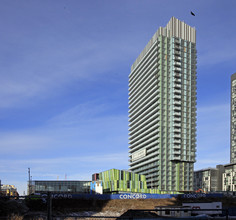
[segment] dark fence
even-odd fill
[[[55,199],[61,198],[70,199],[89,199],[104,200],[123,199],[155,199],[170,198],[175,197],[178,195],[166,194],[151,194],[133,193],[114,194],[79,194],[61,193],[52,193],[51,196]],[[46,198],[47,196],[46,192],[39,195],[43,198]]]
[[[54,193],[50,193],[44,194],[28,196],[11,197],[18,200],[22,199],[31,200],[39,200],[43,202],[47,208],[47,215],[40,216],[32,215],[26,215],[23,217],[12,216],[10,217],[0,217],[0,220],[45,220],[69,220],[90,219],[88,220],[97,219],[130,219],[128,220],[137,219],[156,219],[157,217],[152,217],[153,213],[157,213],[157,209],[153,210],[132,210],[129,214],[118,217],[119,216],[92,216],[86,215],[84,216],[76,214],[72,215],[55,215],[52,211],[52,204],[55,199],[88,199],[102,200],[119,199],[155,199],[170,198],[174,197],[179,196],[183,198],[192,198],[190,199],[199,198],[210,198],[208,197],[216,198],[223,197],[223,194],[216,193],[212,194],[206,194],[202,193],[196,194],[194,193],[173,195],[171,194],[150,194],[128,193],[112,195],[104,194],[105,195],[82,194],[72,194]],[[226,209],[216,209],[221,210],[224,216],[224,219],[228,219],[229,212],[233,214],[232,210]],[[200,219],[200,217],[194,216],[186,218],[177,218],[180,219]],[[208,217],[201,216],[201,220],[202,219],[208,219]],[[158,220],[165,219],[167,218],[158,217]],[[207,211],[205,210],[199,209],[199,211]],[[175,219],[170,217],[167,219]],[[170,211],[173,209],[167,209]],[[178,211],[176,209],[173,210]],[[161,210],[164,211],[164,209]]]
[[[57,198],[76,199],[91,199],[104,200],[123,199],[164,199],[176,197],[181,196],[179,197],[186,198],[192,198],[190,199],[199,198],[219,198],[223,197],[223,193],[211,193],[207,194],[203,193],[198,193],[178,194],[157,194],[137,193],[132,193],[112,194],[81,194],[61,193],[51,193],[52,198],[57,199]],[[42,193],[39,195],[43,198],[47,198],[47,193]]]
[[[90,199],[103,200],[124,199],[164,199],[176,197],[196,199],[199,198],[221,198],[225,195],[222,193],[206,193],[208,194],[202,193],[198,193],[178,194],[158,194],[138,193],[132,193],[112,194],[82,194],[62,193],[50,193],[50,196],[54,199],[64,198],[65,199]],[[41,198],[46,201],[46,199],[48,195],[48,193],[40,193],[40,194],[29,196],[21,196],[15,197],[17,196],[10,197],[13,198]],[[11,198],[9,197],[3,197],[6,198]]]

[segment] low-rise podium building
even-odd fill
[[[70,181],[66,180],[62,181],[56,180],[33,180],[35,181],[31,181],[30,186],[31,190],[30,191],[31,193],[29,194],[42,193],[50,192],[57,193],[90,193],[90,185],[91,181]]]
[[[194,191],[209,192],[223,191],[222,190],[222,175],[224,171],[224,165],[217,165],[216,168],[208,168],[199,170],[194,172]]]

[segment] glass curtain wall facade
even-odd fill
[[[129,76],[129,136],[130,170],[140,174],[145,174],[148,188],[155,188],[166,191],[189,191],[193,189],[193,171],[195,159],[196,143],[196,33],[195,29],[177,19],[172,17],[166,27],[160,27],[131,67],[131,72]]]
[[[32,186],[31,184],[32,189],[32,193],[43,193],[47,192],[62,193],[90,193],[90,181],[40,181],[34,180],[36,181],[32,181]]]

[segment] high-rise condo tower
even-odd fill
[[[157,188],[161,190],[172,191],[189,191],[193,189],[193,171],[195,159],[196,145],[196,30],[185,23],[173,17],[172,17],[166,27],[160,27],[148,43],[131,67],[131,72],[129,76],[129,136],[130,170],[140,174],[146,175],[147,184],[149,188]]]
[[[230,141],[230,163],[236,163],[236,74],[235,72],[232,76],[231,74],[231,117],[230,124],[231,122],[230,129],[231,136]]]

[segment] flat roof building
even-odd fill
[[[130,170],[136,173],[146,175],[147,188],[156,188],[163,191],[189,191],[193,190],[193,172],[195,159],[196,145],[196,40],[196,30],[185,23],[172,16],[166,27],[160,27],[148,43],[131,67],[131,72],[129,76],[129,136]]]
[[[90,187],[91,181],[70,181],[66,180],[62,181],[56,180],[33,180],[35,181],[31,181],[31,192],[32,194],[39,193],[53,192],[54,193],[90,193]]]
[[[211,192],[222,191],[222,186],[223,188],[222,181],[222,176],[224,172],[224,165],[217,165],[216,168],[207,168],[195,171],[194,172],[194,191],[201,192],[206,192],[204,193]]]
[[[194,190],[200,192],[223,192],[235,192],[236,190],[236,163],[228,163],[230,164],[218,165],[217,164],[216,168],[208,168],[195,171],[194,172]]]
[[[109,169],[111,170],[104,171],[100,173],[99,174],[99,180],[101,180],[103,184],[103,192],[106,193],[112,194],[127,193],[148,193],[151,191],[147,189],[146,179],[144,175],[137,174],[129,171],[114,169]]]
[[[222,185],[222,190],[225,191],[236,191],[236,163],[231,163],[229,164],[225,164],[224,166],[225,170],[222,177],[223,180]]]
[[[230,123],[230,162],[229,164],[221,165],[216,166],[216,168],[208,168],[197,171],[194,172],[194,189],[196,190],[200,188],[202,188],[206,191],[212,192],[213,191],[220,191],[235,192],[236,190],[236,73],[235,73],[231,75],[231,92]],[[218,176],[214,175],[214,172],[218,173]],[[217,180],[217,184],[213,183]]]

